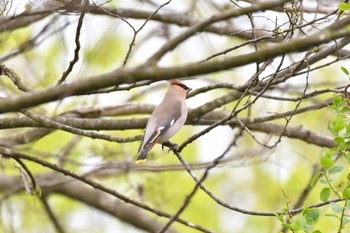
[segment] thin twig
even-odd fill
[[[52,210],[50,205],[49,204],[47,199],[48,197],[47,195],[43,195],[40,199],[42,204],[51,221],[53,225],[56,230],[57,233],[64,233],[66,232],[63,227],[58,220],[56,216]]]
[[[199,188],[201,184],[205,181],[209,174],[209,171],[218,165],[223,159],[233,145],[235,145],[238,139],[242,134],[243,130],[241,130],[238,134],[227,147],[224,151],[223,153],[213,160],[211,164],[206,168],[202,176],[199,180],[199,182],[196,182],[195,187],[194,187],[189,195],[187,195],[182,205],[176,213],[168,222],[164,227],[159,233],[165,233],[166,231],[171,225],[180,215],[186,208],[189,204],[191,200]],[[176,151],[176,146],[175,148],[171,148]]]
[[[86,8],[87,8],[89,4],[89,0],[84,0],[84,5],[82,8],[82,10],[78,20],[75,37],[75,43],[74,56],[72,60],[70,61],[69,65],[66,70],[66,71],[63,72],[62,76],[58,81],[57,85],[59,85],[63,83],[71,72],[72,72],[73,69],[75,64],[79,61],[79,54],[81,47],[80,40],[80,36],[83,23],[83,20],[86,12]]]
[[[1,73],[1,75],[6,75],[14,84],[18,89],[24,92],[32,92],[32,90],[25,85],[22,81],[19,75],[13,70],[9,68],[4,65],[0,65]]]
[[[217,197],[208,189],[201,183],[199,183],[199,180],[196,176],[192,171],[192,170],[185,160],[183,158],[176,148],[175,147],[173,151],[184,167],[189,174],[195,182],[199,184],[200,188],[211,198],[218,204],[224,207],[233,211],[248,215],[259,216],[269,216],[274,217],[278,215],[290,214],[292,215],[297,214],[301,212],[305,209],[322,207],[331,204],[329,203],[334,203],[344,201],[344,199],[339,199],[341,198],[330,200],[325,202],[314,204],[309,205],[305,207],[296,209],[290,210],[286,213],[279,211],[274,213],[272,212],[268,212],[252,211],[232,206],[226,203]]]
[[[32,173],[23,161],[19,158],[13,158],[14,160],[20,164],[20,165],[24,170],[26,174],[27,175],[28,175],[31,182],[29,185],[31,186],[29,188],[26,182],[26,180],[24,180],[22,181],[26,184],[23,185],[29,189],[27,191],[31,193],[29,194],[36,194],[40,189],[40,187],[38,186],[36,181]]]
[[[131,54],[133,47],[135,46],[137,34],[143,29],[153,16],[157,14],[159,10],[169,4],[173,0],[170,0],[162,4],[151,14],[150,15],[143,23],[139,28],[139,29],[136,30],[132,27],[131,27],[133,31],[133,37],[129,45],[129,47],[127,53],[123,62],[123,66],[125,66],[127,63]]]

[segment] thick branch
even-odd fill
[[[51,192],[58,193],[62,194],[78,201],[109,214],[119,219],[140,229],[144,230],[148,232],[158,232],[162,226],[159,221],[155,221],[154,218],[150,217],[143,211],[136,207],[125,204],[117,199],[112,198],[105,193],[101,191],[88,188],[75,182],[70,182],[51,191]],[[170,229],[169,232],[173,233],[178,232],[173,229]],[[80,194],[84,193],[84,195]]]
[[[281,124],[267,122],[257,123],[251,122],[252,120],[248,118],[241,118],[241,121],[244,122],[249,129],[254,131],[263,132],[274,135],[279,135],[283,132],[283,136],[291,138],[299,139],[307,143],[330,148],[336,146],[334,142],[333,138],[306,129],[301,126],[288,126],[285,131],[285,125]],[[55,117],[54,121],[74,128],[88,130],[116,130],[139,129],[144,129],[147,122],[147,118],[115,119],[97,119],[83,118],[61,117]],[[0,127],[6,128],[10,126],[13,127],[27,127],[31,126],[36,127],[43,127],[43,125],[39,122],[34,121],[28,118],[21,117],[19,118],[4,118],[0,120]],[[198,120],[189,117],[187,124],[202,125],[211,125],[226,116],[225,112],[218,111],[207,115]],[[19,140],[14,136],[12,139],[16,141],[11,143],[11,138],[12,137],[7,136],[0,139],[0,145],[11,147]],[[240,127],[240,125],[234,120],[225,123],[233,127]],[[52,130],[44,128],[37,131],[44,130],[43,134],[38,134],[42,136],[51,131]],[[266,120],[272,120],[277,118],[275,116],[270,118],[266,118]],[[23,141],[21,144],[28,143],[28,141]],[[256,122],[261,122],[259,117]],[[287,112],[286,115],[291,114],[291,112]],[[49,126],[55,129],[54,125]],[[313,109],[307,107],[304,109]],[[297,113],[302,113],[302,111],[298,111]],[[129,142],[129,140],[125,140],[125,142]],[[33,138],[38,140],[38,137]],[[191,116],[192,112],[190,112],[190,116]],[[285,116],[283,113],[281,116]],[[25,137],[28,140],[28,137]]]
[[[73,179],[67,178],[57,174],[45,174],[41,175],[37,175],[37,180],[40,184],[44,196],[49,199],[50,194],[60,194],[68,197],[97,209],[117,218],[124,222],[132,225],[147,232],[156,232],[162,228],[162,224],[152,218],[139,208],[126,204],[116,199],[101,191],[92,189],[81,184]],[[22,182],[18,177],[8,176],[1,174],[0,185],[0,191],[3,192],[9,191],[13,188],[13,184],[18,184],[18,188],[24,189]],[[169,232],[175,233],[176,231],[171,228]]]

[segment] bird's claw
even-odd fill
[[[167,141],[162,144],[162,149],[164,152],[164,147],[168,147],[169,148],[168,153],[172,150],[177,148],[179,146],[175,143],[173,143],[169,141]]]

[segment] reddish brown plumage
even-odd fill
[[[170,79],[172,80],[169,80],[170,85],[186,85],[184,83],[179,80],[175,79]]]

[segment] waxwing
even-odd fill
[[[177,133],[184,124],[186,120],[187,116],[187,112],[186,99],[187,93],[192,90],[179,80],[169,80],[170,85],[162,101],[154,110],[150,117],[146,126],[145,132],[140,146],[138,150],[138,157],[135,163],[141,163],[145,162],[148,153],[157,142],[162,144],[167,141]]]

